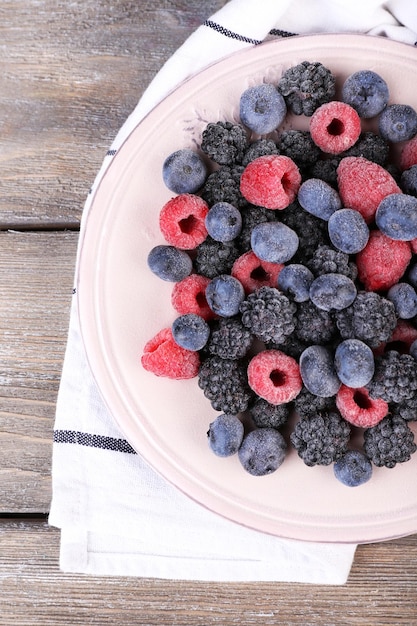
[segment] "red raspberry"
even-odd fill
[[[391,239],[378,230],[370,231],[370,236],[366,247],[356,255],[356,263],[358,271],[358,277],[368,291],[385,291],[398,282],[406,270],[412,256],[411,249],[409,242]]]
[[[189,313],[194,313],[206,320],[212,319],[216,316],[209,306],[206,299],[205,291],[211,280],[204,276],[196,274],[192,274],[175,284],[171,296],[171,302],[174,309],[181,315]]]
[[[358,113],[349,105],[343,102],[337,101],[331,101],[320,106],[313,114],[310,119],[310,131],[311,137],[314,142],[323,152],[331,154],[338,154],[348,149],[354,145],[358,139],[361,132],[361,122]]]
[[[376,211],[383,198],[393,193],[401,193],[401,191],[391,174],[381,166],[362,157],[347,157],[342,159],[338,167],[337,172],[339,194],[343,204],[346,207],[354,209],[361,213],[367,224],[372,223]]]
[[[200,360],[198,352],[190,351],[179,346],[174,340],[170,328],[165,328],[160,331],[150,340],[145,345],[143,354],[141,358],[141,362],[144,369],[151,372],[157,376],[166,377],[173,379],[190,379],[197,375],[199,370]]]
[[[270,209],[284,209],[294,201],[301,183],[301,175],[297,166],[291,158],[275,154],[258,157],[248,164],[242,174],[240,182],[240,190],[245,199],[256,206],[260,206]]]
[[[277,282],[280,271],[284,266],[283,264],[267,262],[259,259],[252,251],[248,251],[238,258],[235,262],[231,271],[231,275],[239,280],[243,286],[247,294],[252,292],[264,286],[277,287]]]
[[[201,197],[191,194],[181,194],[170,199],[162,208],[160,212],[159,221],[160,229],[166,241],[177,248],[189,250],[193,249],[205,240],[207,236],[207,230],[205,224],[205,219],[209,209],[208,205]]]
[[[286,403],[291,401],[300,393],[302,386],[302,381],[297,361],[293,358],[278,350],[269,349],[260,352],[251,359],[248,368],[248,381],[249,385],[256,394],[271,404],[276,405]]]
[[[350,423],[355,426],[363,428],[369,428],[376,425],[388,414],[389,408],[388,403],[381,399],[374,399],[370,397],[367,388],[352,388],[342,385],[339,390],[336,396],[336,405],[343,418]]]
[[[400,169],[404,171],[417,164],[417,135],[411,139],[404,144],[400,156]]]

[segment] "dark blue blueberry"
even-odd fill
[[[349,487],[354,487],[359,486],[367,482],[372,477],[372,464],[366,455],[359,451],[355,450],[349,450],[339,459],[334,463],[334,475],[341,483]]]
[[[336,190],[326,182],[318,178],[311,178],[303,182],[298,193],[298,200],[300,204],[306,211],[315,216],[324,220],[328,220],[333,213],[342,207],[340,198]]]
[[[408,271],[407,276],[409,282],[416,288],[417,288],[417,263],[413,264]]]
[[[221,457],[226,457],[231,456],[237,453],[241,445],[244,434],[244,426],[236,415],[222,414],[217,417],[210,425],[207,433],[210,449],[217,455]]]
[[[387,106],[382,112],[379,119],[379,130],[380,134],[385,140],[393,142],[407,141],[416,135],[417,131],[417,113],[410,105],[393,104]]]
[[[193,268],[191,258],[185,251],[169,245],[157,245],[149,252],[147,260],[148,266],[154,274],[163,280],[170,282],[178,282],[190,275]]]
[[[202,187],[208,174],[206,166],[200,155],[190,149],[181,149],[174,152],[165,159],[162,169],[162,174],[163,180],[168,189],[178,194],[187,193],[194,193]]]
[[[230,203],[226,202],[218,202],[211,207],[205,219],[205,223],[208,233],[214,240],[222,242],[229,242],[236,238],[240,233],[242,226],[242,217],[240,211]]]
[[[409,353],[417,362],[417,339],[415,340],[414,340],[409,349]]]
[[[277,430],[268,427],[250,431],[244,438],[238,452],[239,459],[244,469],[252,475],[257,476],[262,476],[270,474],[277,470],[284,461],[286,453],[286,443],[284,437]]]
[[[201,350],[207,343],[210,333],[210,328],[206,321],[199,315],[192,313],[187,313],[176,318],[172,325],[172,333],[174,341],[180,346],[188,350],[195,351]]]
[[[296,232],[281,222],[265,222],[257,225],[253,228],[251,236],[251,246],[254,253],[260,260],[276,263],[284,263],[292,258],[298,249],[299,243],[299,239]]]
[[[301,354],[299,362],[300,372],[304,385],[310,393],[320,397],[331,397],[336,395],[341,386],[341,382],[337,375],[334,364],[334,357],[331,351],[326,347],[317,345],[313,345],[306,348]]]
[[[389,90],[387,84],[379,74],[369,70],[361,70],[354,73],[347,78],[342,87],[342,100],[356,110],[359,116],[363,118],[371,118],[377,116],[386,106],[389,99]]]
[[[387,196],[380,202],[375,215],[375,220],[378,227],[383,233],[392,239],[397,240],[409,241],[417,237],[417,198],[407,194],[395,193]]]
[[[310,286],[310,299],[318,308],[326,311],[343,310],[352,304],[356,297],[357,291],[355,284],[352,279],[342,274],[332,273],[319,275]]]
[[[247,128],[260,135],[268,134],[276,129],[283,121],[286,115],[287,110],[284,98],[272,84],[263,84],[250,87],[243,92],[240,99],[240,120]]]
[[[401,319],[411,319],[417,315],[417,292],[411,284],[404,282],[399,282],[390,288],[387,293],[387,298],[393,303],[397,317]]]
[[[245,298],[245,291],[240,281],[228,274],[222,274],[212,279],[205,290],[206,299],[209,306],[213,312],[222,317],[231,317],[239,313],[240,305]]]
[[[347,208],[343,208],[334,212],[330,217],[328,221],[328,227],[329,237],[334,247],[343,252],[349,254],[356,254],[366,247],[369,237],[369,229],[363,217],[358,211]]]
[[[301,264],[289,264],[280,271],[277,284],[279,289],[284,292],[287,296],[296,302],[304,302],[310,299],[309,293],[311,285],[314,279],[313,273],[305,266]]]
[[[337,346],[335,354],[335,370],[341,382],[348,387],[357,388],[363,387],[368,384],[374,375],[375,367],[374,356],[370,347],[363,342],[357,339],[348,339],[343,341]]]
[[[401,175],[400,181],[400,185],[404,193],[415,196],[417,196],[417,165],[413,165],[408,169],[404,171]]]

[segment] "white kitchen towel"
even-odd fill
[[[89,369],[80,334],[76,294],[74,289],[67,345],[57,405],[54,435],[52,477],[53,491],[49,523],[61,529],[60,567],[64,571],[84,573],[217,581],[281,581],[339,585],[347,581],[356,545],[323,544],[284,540],[249,529],[224,519],[200,506],[175,489],[150,468],[124,438],[105,406]],[[98,183],[121,144],[142,118],[171,90],[184,79],[211,63],[238,50],[260,44],[266,39],[318,32],[357,32],[385,36],[414,45],[417,39],[417,11],[408,0],[381,2],[377,0],[232,0],[197,29],[160,70],[119,132],[105,159],[86,202],[81,223],[80,242],[83,237],[87,215]]]

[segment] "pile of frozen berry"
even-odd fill
[[[203,131],[199,151],[182,147],[165,159],[162,175],[165,184],[175,195],[160,209],[159,224],[165,243],[154,247],[147,258],[150,270],[160,278],[173,283],[172,302],[176,317],[170,328],[164,328],[146,344],[141,360],[144,368],[157,375],[179,379],[197,377],[199,386],[219,416],[208,426],[208,443],[215,454],[225,457],[236,453],[244,469],[258,477],[278,470],[291,445],[307,466],[333,465],[335,477],[346,486],[357,486],[369,480],[374,466],[391,468],[410,459],[417,448],[410,422],[417,421],[417,201],[417,112],[407,104],[390,102],[389,88],[381,76],[367,69],[349,75],[337,100],[334,75],[320,63],[305,61],[287,70],[275,85],[266,83],[248,88],[240,95],[240,121],[212,121]],[[308,130],[279,130],[288,113],[309,117]],[[367,119],[377,120],[378,132],[363,131]],[[400,155],[395,164],[391,155],[394,143]]]

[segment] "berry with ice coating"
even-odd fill
[[[229,273],[233,265],[240,253],[234,241],[228,242],[220,242],[216,241],[209,236],[197,247],[194,262],[195,271],[199,274],[212,279],[218,275]]]
[[[389,404],[383,400],[372,398],[366,388],[353,388],[342,384],[336,396],[336,405],[343,418],[353,425],[361,428],[365,428],[373,426],[380,422],[389,413]]]
[[[220,165],[225,165],[229,166],[240,163],[249,143],[245,129],[240,125],[227,122],[218,121],[217,123],[209,123],[202,134],[201,149],[209,158]]]
[[[205,396],[210,402],[213,408],[217,411],[236,415],[246,410],[253,399],[253,394],[248,385],[247,378],[246,365],[239,360],[225,359],[216,356],[212,356],[203,361],[198,372],[198,385],[202,389]]]
[[[347,254],[355,254],[361,251],[366,245],[369,239],[369,228],[361,214],[357,210],[346,208],[341,208],[333,213],[328,220],[328,230],[330,239],[334,247]]]
[[[417,389],[417,363],[410,354],[401,354],[395,350],[388,350],[387,352],[376,358],[374,377],[367,386],[369,394],[372,398],[380,398],[388,402],[401,402],[412,397]]]
[[[312,139],[309,131],[291,129],[282,132],[280,136],[278,145],[280,153],[290,158],[296,163],[299,168],[304,168],[315,162],[319,158],[321,151]]]
[[[223,358],[236,360],[245,357],[249,350],[253,342],[253,335],[242,323],[239,316],[229,318],[220,318],[219,320],[212,322],[212,326],[210,336],[206,347],[209,354]]]
[[[244,438],[241,446],[238,452],[238,457],[244,469],[250,474],[254,476],[263,476],[268,475],[276,471],[281,465],[285,459],[287,446],[284,437],[277,430],[270,428],[261,428],[249,432]]]
[[[275,287],[280,273],[284,267],[284,264],[266,262],[260,259],[250,250],[239,257],[234,263],[231,271],[231,275],[238,279],[242,284],[247,294],[248,294],[264,286]]]
[[[332,342],[338,334],[338,330],[332,313],[319,309],[309,300],[297,304],[296,326],[294,333],[299,340],[308,344],[315,344],[324,345]]]
[[[346,308],[352,304],[356,297],[357,291],[355,284],[352,279],[342,274],[332,273],[327,274],[323,274],[314,279],[310,287],[309,293],[311,301],[320,309],[327,311],[341,310]]]
[[[269,342],[282,343],[293,332],[295,327],[297,306],[276,288],[264,286],[247,296],[240,306],[240,310],[242,322],[252,333],[262,341]]]
[[[342,457],[335,462],[334,467],[334,474],[337,480],[348,487],[356,487],[366,483],[372,478],[372,464],[365,454],[358,450],[348,450]]]
[[[213,278],[207,286],[205,293],[208,304],[214,313],[223,317],[231,317],[235,315],[239,312],[239,308],[245,297],[245,293],[242,284],[236,279],[230,275],[226,274],[222,274]]]
[[[141,360],[143,368],[157,376],[175,379],[189,379],[197,376],[199,370],[200,362],[199,353],[185,349],[179,346],[173,339],[171,328],[165,328],[160,331],[151,339],[145,344]]]
[[[296,232],[299,238],[299,247],[292,261],[306,265],[315,252],[316,248],[329,243],[327,231],[327,222],[314,216],[303,209],[299,203],[295,201],[288,207],[279,214],[279,220]]]
[[[260,352],[253,357],[249,363],[248,368],[248,383],[252,390],[260,397],[275,405],[291,402],[298,394],[301,390],[302,386],[302,381],[298,364],[296,360],[279,350],[268,349]]]
[[[322,397],[328,397],[335,396],[341,386],[341,382],[338,377],[334,365],[334,357],[331,351],[327,347],[318,345],[311,345],[302,352],[299,362],[300,372],[305,387],[313,394]]]
[[[211,449],[217,456],[224,457],[228,457],[237,453],[243,440],[244,434],[244,427],[242,423],[236,415],[225,414],[221,414],[209,425],[209,429],[207,433],[209,445]]]
[[[402,172],[400,180],[400,185],[404,193],[415,196],[417,196],[417,165],[414,165]]]
[[[375,426],[365,430],[364,435],[364,451],[373,464],[379,467],[393,468],[398,463],[402,463],[408,461],[417,449],[413,432],[409,427],[407,422],[398,416],[388,416]]]
[[[362,157],[368,160],[376,163],[380,165],[385,165],[388,160],[390,148],[389,142],[385,140],[378,134],[368,131],[361,134],[358,140],[354,145],[341,155],[343,158],[349,156]]]
[[[298,201],[304,209],[315,216],[324,220],[328,220],[333,213],[342,207],[341,201],[339,195],[335,189],[323,180],[315,178],[310,178],[301,184],[298,194]]]
[[[214,240],[222,242],[228,242],[234,240],[240,232],[242,227],[242,219],[240,211],[235,207],[229,203],[223,202],[215,204],[210,208],[205,220],[205,223],[208,233]]]
[[[341,342],[337,347],[335,353],[335,369],[338,376],[343,384],[353,388],[358,388],[363,387],[370,382],[374,374],[375,369],[374,356],[370,347],[363,342],[357,339],[348,339]]]
[[[350,437],[351,429],[348,423],[335,411],[329,411],[331,412],[314,415],[308,418],[301,418],[297,423],[293,431],[290,436],[291,443],[304,463],[310,467],[318,465],[329,465],[343,456],[346,452]]]
[[[252,231],[251,238],[251,244],[254,254],[261,260],[272,263],[284,263],[291,259],[297,251],[299,246],[299,238],[296,232],[281,222],[265,222],[255,226]]]
[[[165,239],[169,244],[181,249],[190,250],[195,248],[207,238],[207,230],[205,224],[205,219],[209,209],[207,204],[201,197],[191,194],[181,194],[170,199],[162,208],[159,215],[159,224],[161,232]]]
[[[321,106],[314,112],[311,118],[309,127],[312,139],[319,148],[324,152],[330,154],[339,154],[351,148],[357,141],[361,133],[361,122],[358,113],[349,105],[339,101],[332,101]]]
[[[417,237],[417,197],[401,193],[393,193],[382,200],[377,209],[375,216],[376,223],[381,232],[394,240],[409,241]]]
[[[207,343],[210,333],[210,328],[206,321],[200,316],[193,313],[189,313],[180,316],[173,321],[172,328],[172,333],[174,341],[180,346],[188,350],[195,351],[201,350]]]
[[[376,348],[381,344],[389,340],[397,324],[397,319],[393,303],[386,298],[374,292],[359,292],[355,300],[350,307],[335,313],[336,324],[343,339],[350,339],[355,338],[362,341],[372,348]]]
[[[309,295],[310,287],[314,279],[314,276],[310,270],[305,266],[301,264],[290,264],[283,267],[278,276],[277,284],[279,289],[285,293],[288,297],[298,303],[309,300]]]
[[[286,116],[287,110],[285,100],[274,85],[267,83],[258,85],[247,88],[241,95],[239,105],[240,120],[242,124],[254,132],[260,135],[264,135],[272,132],[280,126]]]
[[[311,393],[305,386],[303,388],[295,399],[293,404],[295,413],[301,418],[309,418],[321,413],[327,413],[330,411],[335,409],[335,397],[321,397]]]
[[[201,196],[207,203],[210,206],[218,202],[228,202],[238,208],[244,207],[247,203],[240,192],[240,181],[244,168],[242,165],[235,165],[231,166],[222,166],[217,170],[211,173],[208,177],[201,192]]]
[[[266,400],[264,398],[258,397],[249,410],[254,424],[259,428],[271,428],[278,429],[288,422],[290,414],[290,404],[286,403],[275,405],[270,403]]]
[[[211,279],[197,274],[192,274],[176,284],[175,283],[171,296],[171,303],[173,307],[180,315],[188,313],[194,313],[199,315],[206,320],[212,319],[215,315],[208,305],[205,294],[206,288]]]
[[[394,305],[397,317],[401,319],[411,319],[417,315],[417,292],[411,284],[404,282],[399,282],[390,288],[387,293],[387,297]]]
[[[389,91],[388,86],[384,79],[377,73],[370,70],[360,70],[348,76],[342,87],[342,100],[354,108],[361,118],[371,118],[377,116],[385,108],[388,103],[389,97]]]
[[[177,194],[188,193],[196,193],[203,185],[208,174],[206,165],[198,153],[190,149],[181,149],[174,152],[167,157],[163,163],[162,172],[163,181],[169,190]]]
[[[283,73],[278,83],[278,89],[284,97],[288,107],[295,115],[302,115],[311,116],[316,109],[321,105],[332,100],[335,94],[335,78],[329,69],[319,62],[314,62],[305,61],[290,68]]]
[[[297,166],[290,158],[282,155],[268,155],[259,157],[247,165],[242,174],[240,182],[240,190],[244,198],[252,204],[274,210],[286,208],[290,203],[294,201],[301,183],[301,175]]]
[[[371,230],[368,242],[364,249],[357,253],[356,258],[356,263],[358,271],[358,277],[360,281],[368,291],[386,291],[393,285],[397,283],[404,274],[412,257],[411,248],[409,242],[398,240],[394,240],[378,230]]]
[[[277,145],[273,139],[267,138],[260,138],[250,143],[243,157],[242,162],[242,166],[246,167],[249,163],[259,157],[274,154],[279,154],[279,150]]]
[[[353,280],[355,280],[357,276],[357,268],[355,263],[350,258],[349,254],[336,249],[329,245],[319,245],[314,252],[311,258],[307,263],[308,267],[313,273],[316,278],[324,274],[335,273],[344,275]]]
[[[417,113],[412,106],[401,104],[393,104],[387,106],[382,112],[379,119],[379,131],[381,136],[388,141],[395,143],[412,139],[417,133]]]
[[[149,253],[147,259],[148,266],[153,273],[164,281],[173,282],[179,282],[191,274],[192,270],[192,261],[189,255],[183,250],[178,249],[174,246],[164,245],[156,245]]]

